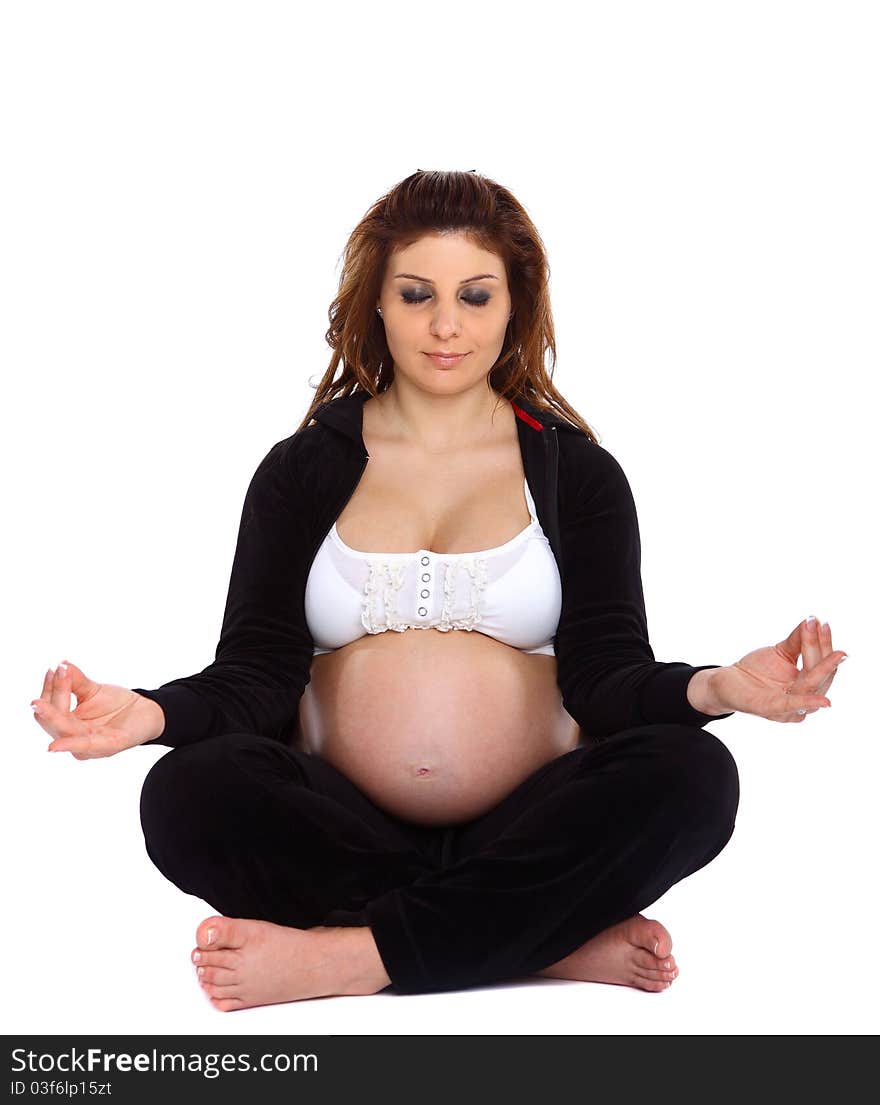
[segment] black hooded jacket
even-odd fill
[[[306,622],[304,599],[309,569],[322,542],[354,492],[370,459],[362,436],[363,404],[370,394],[360,391],[323,403],[313,414],[314,423],[274,445],[256,469],[245,497],[220,636],[213,662],[198,673],[169,681],[157,689],[132,688],[161,706],[165,716],[164,732],[146,744],[181,746],[231,731],[249,731],[291,744],[298,730],[298,705],[309,679],[314,645]],[[587,737],[599,740],[625,728],[657,722],[679,722],[699,727],[732,715],[703,713],[690,706],[685,692],[695,671],[719,666],[656,661],[649,641],[640,568],[640,537],[635,505],[628,480],[614,456],[572,424],[521,399],[513,404],[523,465],[540,522],[560,569],[563,605],[554,644],[562,703]]]

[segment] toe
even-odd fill
[[[245,941],[245,929],[247,922],[243,922],[239,919],[216,915],[208,918],[199,925],[197,932],[197,944],[201,950],[216,950],[220,948],[240,948]]]
[[[666,928],[659,921],[653,920],[648,921],[649,934],[650,932],[648,946],[655,956],[660,959],[667,959],[671,956],[672,946],[672,937]]]
[[[236,984],[238,977],[235,973],[227,968],[219,967],[209,967],[199,966],[196,971],[197,977],[202,984],[207,984],[219,986],[228,986]]]
[[[220,1008],[224,1011],[235,1008],[240,1008],[244,1003],[234,988],[202,983],[202,990],[215,1007]]]
[[[239,995],[241,987],[237,985],[226,984],[216,981],[208,981],[204,979],[200,979],[199,984],[206,993],[212,996],[230,997]]]
[[[670,955],[665,958],[659,958],[651,952],[642,948],[634,949],[632,960],[635,966],[640,969],[655,970],[674,970],[677,966],[674,957]]]
[[[233,968],[239,964],[239,953],[231,949],[223,949],[215,951],[198,948],[194,948],[191,954],[191,962],[195,965]]]
[[[672,938],[667,929],[658,921],[646,918],[639,914],[632,918],[626,933],[627,937],[631,943],[646,950],[659,959],[664,960],[671,958],[672,944]]]
[[[244,1002],[240,999],[235,998],[231,999],[214,997],[210,997],[211,1005],[220,1012],[229,1012],[246,1007]]]
[[[196,935],[196,942],[200,950],[214,949],[223,942],[221,938],[227,918],[219,915],[215,915],[204,920],[198,927]]]
[[[671,970],[658,970],[643,968],[638,968],[637,972],[639,976],[653,981],[664,982],[664,983],[674,981],[678,974],[677,969]]]
[[[669,988],[670,984],[669,982],[638,977],[635,984],[637,987],[650,992],[662,992]]]

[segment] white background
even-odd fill
[[[2,716],[7,752],[2,808],[5,882],[3,1031],[21,1033],[832,1033],[876,1031],[876,683],[876,379],[878,367],[878,32],[870,2],[631,3],[332,6],[151,0],[147,3],[5,3],[0,26],[3,431],[4,525]],[[669,927],[681,976],[665,994],[543,978],[437,995],[332,998],[219,1014],[199,990],[189,958],[197,924],[213,910],[168,883],[146,856],[137,808],[142,778],[167,748],[139,748],[103,761],[52,755],[29,707],[46,669],[67,657],[98,681],[153,687],[213,660],[244,491],[269,446],[294,431],[331,356],[323,337],[345,238],[374,199],[417,168],[474,169],[507,185],[528,209],[548,247],[559,355],[554,381],[626,469],[639,510],[648,619],[657,659],[724,664],[781,639],[808,613],[830,621],[834,646],[850,652],[829,693],[833,707],[790,726],[738,714],[708,727],[735,753],[743,789],[735,836],[719,857],[645,911]]]

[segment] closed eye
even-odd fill
[[[418,296],[406,292],[402,292],[401,297],[405,303],[413,305],[423,303],[432,297],[425,295]],[[469,305],[480,307],[486,306],[492,297],[486,297],[484,298],[465,298],[463,301]]]

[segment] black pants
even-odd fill
[[[663,723],[628,729],[591,746],[580,746],[538,769],[486,815],[453,827],[420,826],[397,819],[374,805],[349,779],[323,760],[256,734],[232,733],[171,750],[153,765],[142,786],[140,814],[148,855],[163,874],[185,892],[205,900],[219,914],[305,928],[321,925],[369,925],[395,992],[405,993],[453,990],[531,974],[563,958],[604,929],[647,908],[674,884],[709,863],[732,837],[739,800],[739,773],[729,749],[709,731],[688,725]]]

